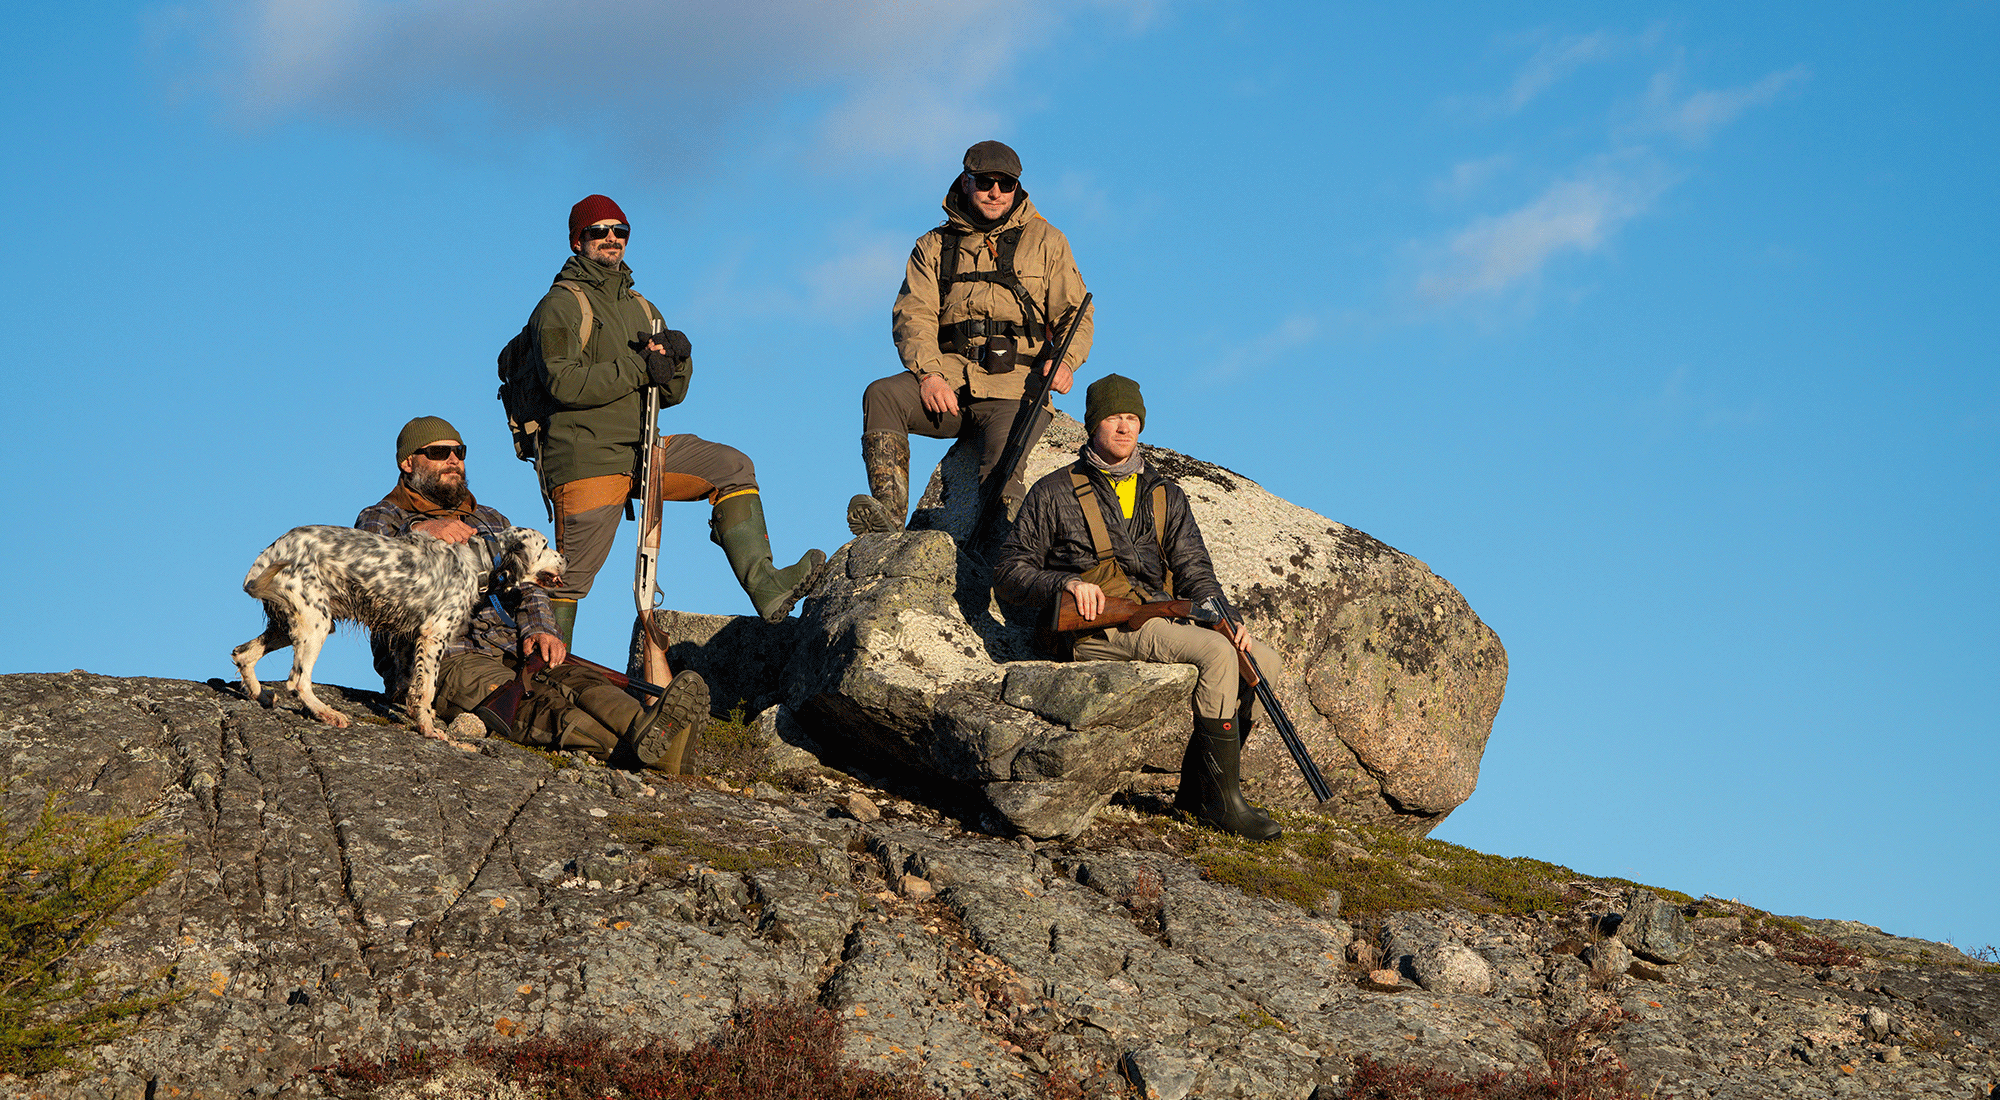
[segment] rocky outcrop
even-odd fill
[[[1079,1071],[1089,1096],[1227,1097],[1333,1100],[1359,1056],[1473,1073],[1542,1066],[1549,1035],[1569,1025],[1591,1063],[1623,1062],[1643,1095],[1687,1099],[1988,1096],[2000,1071],[2000,979],[1945,946],[1895,938],[1849,922],[1809,922],[1811,930],[1870,954],[1853,965],[1799,966],[1745,933],[1737,916],[1704,916],[1672,930],[1682,961],[1592,975],[1588,929],[1642,925],[1651,899],[1582,891],[1564,912],[1509,918],[1444,909],[1343,921],[1332,896],[1307,912],[1211,882],[1124,809],[1074,841],[1047,845],[966,831],[922,805],[819,769],[771,782],[658,781],[489,741],[465,754],[390,723],[379,695],[322,687],[357,722],[339,731],[302,717],[291,700],[265,711],[223,686],[69,673],[0,676],[0,810],[16,826],[54,793],[87,812],[147,814],[151,833],[180,846],[178,874],[136,904],[79,965],[102,969],[111,988],[173,986],[189,996],[90,1056],[87,1072],[0,1083],[0,1094],[64,1100],[324,1096],[311,1067],[409,1045],[445,1048],[592,1026],[630,1037],[702,1038],[747,1001],[809,997],[841,1014],[850,1056],[873,1069],[910,1065],[950,1100],[1032,1098],[1052,1064]]]
[[[1025,659],[995,660],[994,645],[1010,658],[1028,658],[1025,635],[961,605],[960,558],[952,539],[943,532],[911,532],[859,537],[836,552],[824,580],[797,620],[772,626],[750,620],[660,612],[661,625],[676,642],[668,651],[669,663],[702,672],[717,700],[735,700],[782,738],[829,759],[862,761],[921,779],[929,803],[981,818],[994,830],[1047,838],[1079,833],[1114,793],[1129,788],[1145,760],[1177,750],[1185,735],[1183,713],[1195,679],[1192,667],[1113,662],[1058,663]]]
[[[1062,665],[1036,660],[1030,639],[1036,609],[1010,608],[993,599],[985,564],[959,550],[976,517],[976,471],[970,447],[956,443],[934,473],[905,534],[859,537],[836,553],[826,580],[795,622],[771,629],[663,612],[665,630],[680,642],[669,657],[709,676],[717,697],[784,707],[784,719],[827,748],[941,778],[983,801],[1008,827],[1040,838],[1073,834],[1116,792],[1171,784],[1187,737],[1192,667],[1105,663]],[[1222,583],[1253,629],[1281,655],[1284,667],[1265,670],[1282,705],[1334,790],[1327,811],[1425,833],[1470,795],[1506,681],[1506,651],[1454,588],[1418,561],[1359,532],[1275,497],[1241,475],[1169,450],[1147,447],[1147,458],[1186,490]],[[1318,805],[1279,739],[1267,730],[1249,743],[1244,762],[1247,792],[1266,804],[1306,809]],[[1026,464],[1031,479],[1074,460],[1083,429],[1060,413]]]
[[[1252,630],[1285,658],[1283,670],[1269,670],[1280,702],[1335,788],[1334,811],[1346,818],[1376,820],[1425,833],[1472,793],[1488,734],[1504,693],[1507,665],[1504,647],[1455,589],[1420,561],[1357,531],[1272,495],[1249,479],[1212,463],[1148,444],[1146,460],[1183,487],[1202,530],[1220,581]],[[976,467],[971,449],[960,443],[939,464],[912,518],[912,525],[968,534],[976,514]],[[1306,808],[1315,802],[1278,738],[1264,735],[1246,747],[1244,767],[1262,799],[1276,805]],[[1073,460],[1085,436],[1080,423],[1059,414],[1024,467],[1029,482]]]

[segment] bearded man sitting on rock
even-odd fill
[[[1225,598],[1184,492],[1147,464],[1137,442],[1147,416],[1138,383],[1111,373],[1087,388],[1085,426],[1089,437],[1076,462],[1042,477],[1025,495],[1014,527],[997,554],[994,587],[1002,601],[1051,611],[1066,591],[1086,621],[1103,613],[1107,595],[1143,602],[1183,598],[1219,611]],[[1278,655],[1239,628],[1234,639],[1190,621],[1154,618],[1133,631],[1112,627],[1057,636],[1055,658],[1070,660],[1132,660],[1193,664],[1199,672],[1193,700],[1193,732],[1183,757],[1176,807],[1219,829],[1254,840],[1276,839],[1282,830],[1267,814],[1247,803],[1240,790],[1240,750],[1250,728],[1249,712],[1254,689],[1239,682],[1239,651],[1251,653],[1263,667],[1278,667]]]
[[[709,695],[705,681],[690,669],[676,675],[650,710],[596,670],[570,662],[546,593],[534,583],[514,583],[477,606],[458,638],[446,640],[439,665],[435,711],[441,721],[475,713],[492,733],[525,745],[581,751],[678,775],[691,755],[694,735],[708,721]],[[426,416],[410,420],[396,438],[397,485],[383,500],[362,510],[353,526],[385,536],[426,536],[457,544],[512,525],[505,515],[477,502],[470,490],[466,469],[467,449],[458,430],[441,418]],[[412,661],[409,639],[370,637],[375,666],[390,697],[403,697]],[[533,692],[508,721],[487,708],[489,700],[533,659],[545,666],[532,674]]]

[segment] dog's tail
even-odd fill
[[[265,564],[261,558],[253,567],[246,577],[243,586],[246,593],[259,600],[268,600],[273,596],[272,583],[276,576],[294,563],[287,561],[279,561]]]

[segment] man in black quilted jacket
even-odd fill
[[[1088,388],[1085,424],[1090,436],[1075,463],[1044,476],[1025,495],[1014,527],[998,554],[994,575],[996,595],[1009,603],[1046,610],[1068,591],[1086,620],[1098,616],[1108,594],[1145,603],[1172,598],[1219,605],[1225,598],[1184,492],[1147,465],[1137,443],[1147,415],[1137,382],[1112,373]],[[1183,621],[1153,618],[1134,631],[1109,628],[1067,636],[1060,657],[1078,660],[1139,660],[1196,665],[1199,675],[1193,701],[1193,731],[1184,758],[1175,805],[1216,828],[1254,839],[1275,839],[1282,831],[1263,811],[1248,804],[1240,792],[1240,747],[1248,732],[1251,692],[1238,677],[1238,649],[1251,652],[1263,667],[1278,667],[1277,655],[1242,629],[1233,640],[1210,628]]]

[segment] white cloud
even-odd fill
[[[1750,109],[1769,102],[1809,78],[1804,65],[1773,73],[1743,87],[1683,91],[1679,62],[1649,79],[1643,92],[1618,104],[1614,92],[1602,102],[1600,119],[1623,118],[1580,127],[1572,119],[1561,132],[1587,134],[1601,126],[1601,148],[1546,183],[1535,197],[1505,213],[1481,215],[1431,242],[1412,246],[1419,265],[1413,288],[1419,299],[1434,306],[1531,287],[1552,260],[1564,255],[1594,253],[1604,248],[1627,223],[1649,211],[1683,171],[1678,164],[1687,154],[1651,148],[1644,141],[1666,133],[1692,149]],[[1515,40],[1539,43],[1500,102],[1510,114],[1585,65],[1653,51],[1667,33],[1658,23],[1638,36],[1599,31],[1550,40],[1544,36]],[[1532,168],[1507,152],[1459,161],[1432,188],[1440,200],[1463,200],[1486,188],[1503,170],[1511,179],[1530,175]],[[1627,72],[1628,88],[1638,74]]]
[[[886,330],[890,294],[902,279],[911,248],[908,239],[878,234],[871,239],[855,244],[840,255],[806,269],[801,275],[808,293],[806,312],[815,317],[845,321],[867,314],[872,307],[880,312]]]
[[[1507,49],[1533,43],[1534,51],[1497,102],[1488,101],[1488,106],[1506,115],[1520,111],[1559,83],[1587,66],[1652,49],[1665,35],[1665,24],[1656,23],[1638,34],[1603,30],[1553,37],[1545,31],[1519,36],[1503,44]]]
[[[1589,34],[1568,36],[1552,42],[1544,42],[1521,70],[1503,99],[1506,111],[1518,111],[1566,76],[1587,64],[1608,58],[1621,50],[1622,38],[1607,32],[1594,32]]]
[[[1490,156],[1461,162],[1454,165],[1448,175],[1434,185],[1434,191],[1441,197],[1449,199],[1462,199],[1479,190],[1498,175],[1513,165],[1514,157],[1509,154],[1498,154]]]
[[[1321,326],[1319,318],[1304,314],[1295,314],[1282,320],[1274,327],[1222,353],[1209,373],[1213,378],[1227,378],[1262,367],[1294,349],[1306,345],[1318,336]]]
[[[1713,131],[1733,121],[1748,109],[1769,102],[1787,90],[1806,81],[1810,74],[1806,66],[1800,65],[1783,71],[1772,73],[1749,85],[1735,88],[1680,93],[1678,69],[1660,72],[1653,78],[1644,101],[1642,127],[1672,134],[1691,147],[1704,144]]]
[[[1642,159],[1627,163],[1608,161],[1550,185],[1531,202],[1504,214],[1479,218],[1455,234],[1436,254],[1416,281],[1417,294],[1426,301],[1440,303],[1471,296],[1496,294],[1536,276],[1551,259],[1565,252],[1588,253],[1598,250],[1624,224],[1647,210],[1672,181],[1658,165]]]
[[[843,4],[814,0],[337,0],[214,0],[235,48],[220,82],[238,114],[254,123],[305,113],[357,118],[393,128],[447,130],[477,123],[509,138],[531,131],[560,131],[600,142],[611,157],[642,161],[704,159],[726,144],[744,116],[793,110],[806,112],[824,155],[956,153],[969,135],[986,136],[1004,123],[991,93],[1020,55],[1053,33],[1078,7],[1055,0],[1013,0],[1004,19],[959,0],[905,0],[892,4]],[[1144,26],[1157,8],[1155,0],[1094,0],[1090,7]]]

